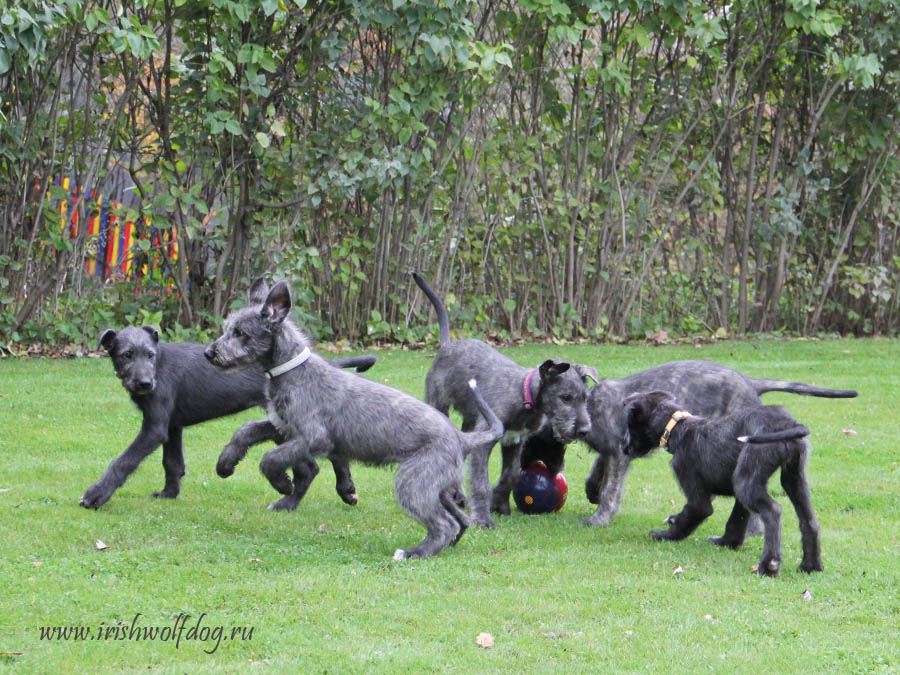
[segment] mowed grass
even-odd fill
[[[189,429],[184,436],[188,473],[177,501],[150,499],[150,493],[162,487],[161,450],[153,454],[99,512],[82,509],[77,500],[134,437],[141,422],[106,359],[0,361],[0,504],[3,562],[0,573],[0,653],[0,667],[33,672],[208,672],[213,671],[446,672],[848,672],[900,672],[900,543],[900,475],[896,427],[900,405],[900,342],[883,340],[724,342],[701,347],[527,346],[502,350],[525,366],[553,356],[594,365],[603,376],[623,376],[666,361],[687,358],[716,360],[750,374],[859,390],[859,399],[837,401],[768,393],[765,402],[783,404],[812,430],[813,453],[808,471],[820,526],[825,572],[810,576],[794,571],[801,557],[797,519],[776,478],[769,486],[783,508],[784,567],[780,578],[763,580],[750,571],[761,553],[761,539],[750,539],[740,551],[719,550],[705,539],[722,531],[732,499],[718,498],[714,515],[683,543],[655,543],[647,535],[683,503],[665,452],[633,463],[621,513],[607,529],[586,529],[578,519],[593,512],[582,486],[595,456],[582,445],[571,446],[567,454],[568,502],[557,515],[499,517],[497,530],[469,530],[458,545],[427,561],[391,562],[395,548],[415,545],[425,531],[401,511],[392,497],[393,468],[352,467],[361,502],[353,508],[338,500],[327,461],[297,512],[267,512],[275,493],[257,470],[259,448],[225,481],[213,471],[218,453],[235,428],[260,410]],[[369,376],[420,397],[433,351],[383,351]],[[96,639],[98,628],[173,627],[179,614],[188,615],[181,638]],[[40,628],[57,626],[90,626],[91,640],[41,640]],[[206,641],[185,638],[203,614]],[[483,632],[494,636],[493,648],[479,648],[475,638]],[[499,475],[499,452],[493,453],[491,479]]]

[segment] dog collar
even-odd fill
[[[668,440],[671,432],[680,420],[692,417],[691,413],[684,411],[675,411],[666,425],[665,429],[660,439],[660,445],[663,449],[667,448]]]
[[[290,360],[271,369],[264,371],[266,378],[270,380],[295,368],[302,364],[310,358],[311,352],[308,347],[304,347],[304,349],[296,356]]]
[[[537,369],[530,369],[524,378],[523,385],[524,407],[527,410],[533,410],[535,403],[531,391],[531,379],[537,371]]]

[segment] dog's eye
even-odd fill
[[[573,401],[573,396],[570,394],[564,394],[560,396],[560,398],[563,402],[570,403]]]
[[[126,350],[122,355],[123,358],[129,360],[133,358],[133,352],[130,350]]]
[[[234,337],[238,338],[239,339],[243,338],[245,335],[244,331],[238,327],[234,328],[233,333]]]

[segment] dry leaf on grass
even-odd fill
[[[476,638],[477,645],[483,648],[489,648],[494,646],[494,638],[490,633],[480,632]]]
[[[842,430],[842,433],[849,436],[857,436],[858,434],[859,433],[852,429],[847,428]]]
[[[253,557],[248,559],[249,562],[261,562],[263,561],[259,558],[257,558]]]
[[[801,597],[806,601],[811,601],[812,599],[812,594],[807,590],[806,590],[802,593]]]
[[[34,561],[30,564],[35,567],[39,567],[43,566],[43,562],[41,561]]]
[[[95,542],[95,548],[100,551],[101,551],[105,550],[109,548],[105,543],[98,539]]]
[[[683,567],[679,565],[673,572],[673,576],[676,576],[684,573],[684,571]]]
[[[759,568],[759,564],[753,564],[750,569],[754,572],[758,572]]]

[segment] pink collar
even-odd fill
[[[530,383],[532,378],[537,371],[537,369],[530,369],[526,375],[523,384],[524,406],[525,410],[532,410],[535,404],[532,396]]]

